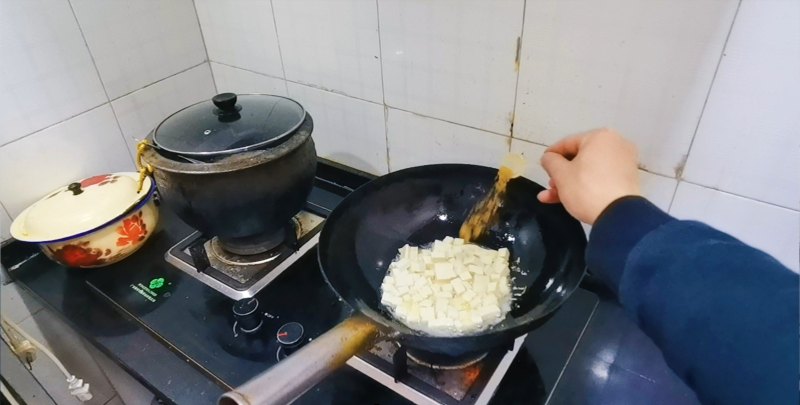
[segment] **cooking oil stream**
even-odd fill
[[[497,213],[502,203],[507,186],[508,181],[522,174],[526,165],[525,158],[518,154],[509,154],[503,159],[493,186],[489,193],[473,207],[464,223],[462,225],[459,232],[459,237],[469,242],[475,240],[494,224],[497,219]]]

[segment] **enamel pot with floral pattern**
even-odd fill
[[[138,186],[139,173],[122,172],[95,176],[71,183],[52,192],[26,209],[14,219],[10,229],[12,236],[17,240],[39,244],[43,252],[51,259],[67,267],[88,268],[106,266],[117,262],[131,255],[141,247],[154,231],[158,220],[158,212],[155,200],[155,185],[149,177],[145,178],[141,190]]]

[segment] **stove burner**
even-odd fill
[[[268,244],[253,250],[245,250],[253,254],[239,254],[231,250],[225,239],[203,235],[199,232],[195,232],[171,248],[165,255],[167,261],[188,274],[216,290],[235,300],[252,297],[262,288],[274,280],[298,259],[309,252],[316,244],[324,218],[310,211],[301,211],[287,225],[281,233],[280,244],[271,248],[264,249]]]
[[[273,249],[259,253],[247,255],[235,254],[226,249],[217,236],[207,242],[207,252],[225,265],[234,266],[254,266],[268,263],[281,255],[282,249]]]
[[[481,361],[487,356],[487,352],[469,354],[455,357],[413,349],[406,349],[408,359],[420,365],[436,370],[459,370],[473,365]]]
[[[232,254],[245,256],[262,254],[274,250],[282,244],[283,244],[289,234],[285,229],[282,229],[270,235],[256,235],[244,238],[228,239],[224,239],[216,238],[218,246],[223,250]],[[290,225],[294,225],[293,221]],[[291,234],[295,234],[292,230]]]

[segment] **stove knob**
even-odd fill
[[[303,326],[299,323],[295,322],[289,322],[280,327],[276,335],[277,340],[280,345],[280,351],[279,355],[287,356],[297,349],[305,343]]]
[[[257,298],[247,298],[236,302],[233,307],[233,312],[237,329],[245,333],[253,333],[259,330],[264,321],[257,310],[259,305]]]

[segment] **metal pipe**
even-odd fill
[[[364,316],[354,316],[342,322],[329,331],[310,342],[304,347],[234,390],[223,394],[218,401],[218,405],[250,405],[289,404],[344,364],[349,359],[370,344],[378,337],[379,329],[377,325]]]

